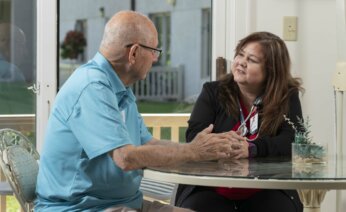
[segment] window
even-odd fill
[[[36,1],[30,0],[26,1],[0,1],[0,128],[12,128],[23,132],[35,141],[35,128],[36,98],[36,39],[36,18],[35,13]]]
[[[202,24],[201,33],[202,37],[201,48],[201,63],[202,61],[201,70],[201,77],[204,78],[210,78],[211,74],[211,61],[210,59],[212,55],[211,54],[211,12],[210,8],[206,9],[202,9]]]
[[[201,91],[203,83],[211,80],[211,4],[212,0],[186,1],[164,1],[160,0],[122,1],[116,1],[98,0],[91,4],[85,4],[83,0],[60,0],[59,3],[59,40],[60,46],[64,41],[64,39],[70,30],[75,30],[83,32],[87,44],[84,49],[83,56],[79,56],[77,60],[62,58],[60,49],[59,70],[59,87],[63,84],[78,66],[90,59],[94,56],[97,51],[102,38],[105,24],[115,13],[121,10],[133,10],[138,11],[148,16],[153,22],[157,28],[159,43],[158,47],[163,49],[163,52],[156,64],[153,64],[152,68],[144,80],[136,82],[132,87],[137,99],[138,110],[142,113],[191,113],[194,103]],[[185,133],[181,130],[180,137]],[[163,135],[168,134],[163,131]]]
[[[95,1],[95,4],[85,4],[83,0],[75,0],[72,2],[68,0],[59,0],[60,11],[59,18],[59,38],[60,48],[69,30],[76,30],[82,32],[86,40],[86,44],[83,54],[79,56],[77,60],[73,60],[61,57],[61,51],[60,49],[59,78],[59,86],[62,86],[65,80],[72,74],[76,67],[87,61],[93,57],[97,51],[103,35],[104,26],[107,21],[112,15],[121,10],[128,10],[132,9],[140,12],[148,16],[154,23],[158,31],[159,47],[163,49],[163,53],[160,57],[158,63],[154,64],[151,70],[145,80],[140,81],[133,85],[133,90],[137,98],[140,112],[147,113],[176,113],[191,112],[192,107],[201,90],[202,86],[205,81],[210,81],[211,73],[211,0],[189,1],[174,1],[176,2],[157,0],[127,1],[111,1],[101,0]],[[155,7],[150,7],[147,5],[155,5]]]
[[[149,16],[150,18],[154,23],[156,27],[158,32],[159,44],[158,46],[163,50],[164,54],[161,55],[157,64],[154,65],[164,65],[166,66],[170,65],[170,53],[171,55],[170,48],[170,44],[171,46],[170,39],[171,35],[170,30],[171,26],[170,25],[171,20],[170,13],[158,13],[154,14],[150,14]]]
[[[15,0],[0,0],[0,129],[6,128],[10,128],[21,132],[32,141],[35,146],[36,142],[36,94],[37,90],[36,81],[36,57],[37,53],[36,48],[36,0],[30,0],[23,1]],[[19,211],[20,207],[14,196],[1,196],[1,209],[8,211]]]

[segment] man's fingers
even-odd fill
[[[243,146],[242,142],[232,142],[231,147],[232,145],[232,149],[241,149]]]
[[[200,134],[208,134],[212,132],[213,128],[213,124],[210,124],[209,126],[201,131]]]

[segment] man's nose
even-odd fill
[[[153,63],[155,63],[159,61],[159,57],[153,54]]]

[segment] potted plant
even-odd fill
[[[72,31],[68,31],[61,46],[61,57],[64,59],[77,59],[79,55],[83,53],[84,52],[84,48],[86,45],[86,40],[82,32],[81,32],[74,30],[70,30]]]
[[[310,120],[308,116],[305,121],[301,118],[297,116],[299,127],[294,124],[288,117],[284,116],[284,118],[290,126],[294,129],[295,133],[295,138],[292,144],[292,164],[317,164],[326,163],[327,159],[327,144],[316,144],[313,140],[311,136],[311,132],[310,127],[311,129]]]

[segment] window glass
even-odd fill
[[[191,112],[193,104],[200,92],[204,82],[210,81],[211,65],[211,0],[164,1],[160,0],[123,1],[96,0],[60,0],[59,29],[60,56],[59,83],[60,87],[79,65],[86,62],[94,56],[97,51],[102,38],[104,25],[113,14],[121,10],[133,10],[138,11],[146,15],[153,21],[157,28],[159,37],[159,48],[163,48],[163,53],[156,64],[152,68],[145,80],[140,81],[133,85],[133,90],[137,98],[140,112],[145,113],[187,113]],[[74,50],[70,50],[71,44],[65,43],[70,37],[79,41]]]
[[[36,109],[36,67],[36,1],[32,0],[27,0],[23,1],[17,0],[0,0],[0,129],[9,128],[19,131],[31,140],[35,146],[36,142],[35,117]],[[3,196],[1,199],[2,208],[7,211],[20,211],[20,206],[14,196]]]
[[[13,128],[21,131],[34,138],[35,125],[34,116],[36,109],[36,71],[36,21],[35,9],[36,7],[36,1],[30,0],[24,1],[14,0],[10,1],[6,0],[0,0],[0,128]]]
[[[205,81],[210,81],[211,75],[211,0],[186,0],[182,1],[170,0],[142,0],[138,1],[130,0],[73,0],[59,0],[59,38],[60,48],[59,53],[60,57],[59,64],[59,89],[77,67],[91,59],[97,51],[102,37],[105,24],[113,14],[121,10],[135,10],[147,15],[157,27],[159,43],[157,47],[163,50],[158,62],[154,64],[144,80],[139,81],[131,86],[137,99],[138,110],[142,113],[158,113],[167,115],[167,113],[190,113]],[[161,138],[167,139],[171,137],[171,130],[161,127]],[[184,140],[184,128],[180,128],[179,140]]]
[[[170,36],[171,38],[170,28],[171,18],[170,13],[152,13],[154,14],[149,14],[150,19],[153,21],[157,29],[158,33],[159,43],[158,47],[163,50],[164,53],[160,56],[159,61],[155,64],[153,65],[162,66],[169,66],[170,64],[170,53],[171,55],[170,48]]]

